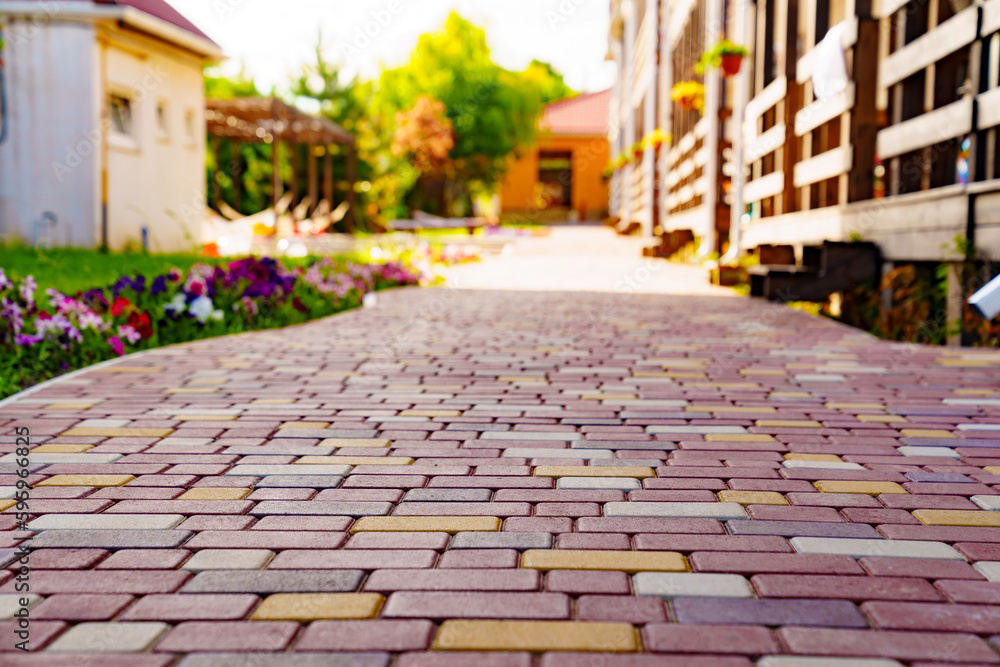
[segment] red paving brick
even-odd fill
[[[959,429],[965,421],[1000,425],[1000,378],[991,366],[962,366],[952,349],[896,346],[790,309],[737,298],[618,295],[607,318],[608,295],[403,290],[382,294],[377,306],[295,328],[292,347],[284,331],[191,343],[118,363],[151,368],[141,372],[83,374],[97,383],[55,383],[0,408],[0,445],[9,453],[14,427],[28,426],[36,443],[95,445],[71,462],[39,464],[29,478],[40,547],[30,555],[32,651],[40,651],[79,622],[163,623],[166,630],[141,653],[100,657],[41,652],[26,662],[5,639],[0,664],[165,666],[198,655],[195,665],[211,664],[213,654],[259,653],[264,661],[295,654],[381,667],[749,667],[768,654],[895,659],[914,667],[1000,663],[1000,580],[985,562],[1000,561],[1000,529],[991,521],[1000,478],[984,468],[1000,465],[997,432]],[[249,621],[264,597],[287,589],[289,609],[336,609],[332,600],[310,608],[309,593],[379,595],[373,619],[323,615],[312,621]],[[169,437],[60,435],[86,419],[125,420],[131,428],[176,429]],[[639,634],[639,653],[588,653],[599,632],[587,623],[617,623]],[[521,646],[521,635],[482,622],[572,624],[548,631],[560,650]],[[55,475],[134,475],[125,485],[45,486]],[[211,394],[169,394],[207,373],[233,378]],[[442,622],[471,623],[453,652],[434,649]],[[13,547],[27,537],[7,515],[0,516],[0,548]],[[916,510],[966,510],[960,525],[944,525]],[[564,560],[548,571],[531,567],[537,550],[560,552]],[[14,595],[19,562],[5,564],[0,594]],[[913,455],[919,445],[952,448],[961,459]],[[234,570],[194,573],[183,568],[192,557]],[[501,641],[497,651],[481,652],[474,645],[482,632]],[[860,421],[858,415],[900,415],[909,424]],[[685,573],[661,572],[662,553],[669,552]],[[946,431],[955,438],[920,438],[902,429]],[[50,404],[88,398],[90,407],[49,409]],[[86,463],[86,456],[123,453],[117,461]],[[869,545],[850,556],[839,550],[854,539]],[[17,477],[4,468],[0,486],[14,486]],[[0,636],[12,637],[10,620],[0,622]],[[608,552],[633,552],[639,565]],[[207,420],[215,410],[236,420]],[[884,493],[888,481],[906,493]],[[825,383],[801,376],[830,374]],[[812,429],[785,422],[819,422]],[[306,429],[280,428],[300,420]]]

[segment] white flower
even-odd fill
[[[188,311],[191,314],[201,323],[205,323],[212,315],[214,308],[211,298],[203,295],[195,299],[189,306]]]
[[[141,340],[141,334],[133,327],[127,324],[119,327],[118,332],[119,336],[125,339],[130,343],[135,343]]]
[[[184,310],[186,307],[186,295],[183,293],[178,293],[173,299],[172,301],[164,306],[164,311],[175,311],[179,312]]]
[[[224,317],[224,314],[222,310],[216,309],[211,313],[211,319],[215,321],[222,321]]]

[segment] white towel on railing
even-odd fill
[[[849,82],[843,45],[843,37],[846,26],[846,22],[841,22],[830,28],[822,40],[817,46],[813,61],[812,84],[814,97],[818,100],[824,100],[832,97],[844,91],[847,87]]]

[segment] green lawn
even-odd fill
[[[83,290],[111,285],[122,276],[139,273],[151,279],[166,272],[175,267],[185,271],[198,262],[213,263],[220,261],[194,254],[102,253],[94,250],[73,248],[57,248],[46,250],[39,250],[26,246],[0,245],[0,266],[9,276],[19,278],[32,274],[42,289],[53,288],[70,295]]]

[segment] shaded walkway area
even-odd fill
[[[778,306],[729,296],[601,293],[432,289],[382,292],[377,306],[289,329],[200,342],[150,352],[59,382],[0,408],[3,451],[14,452],[15,429],[31,429],[29,532],[19,531],[9,500],[0,500],[0,546],[8,572],[0,578],[0,613],[9,618],[18,608],[16,548],[30,535],[31,656],[14,652],[14,621],[0,622],[2,664],[251,665],[574,667],[578,665],[748,667],[998,664],[994,635],[1000,634],[1000,353],[887,344],[849,328]],[[18,463],[11,453],[0,460],[0,498],[12,498]]]

